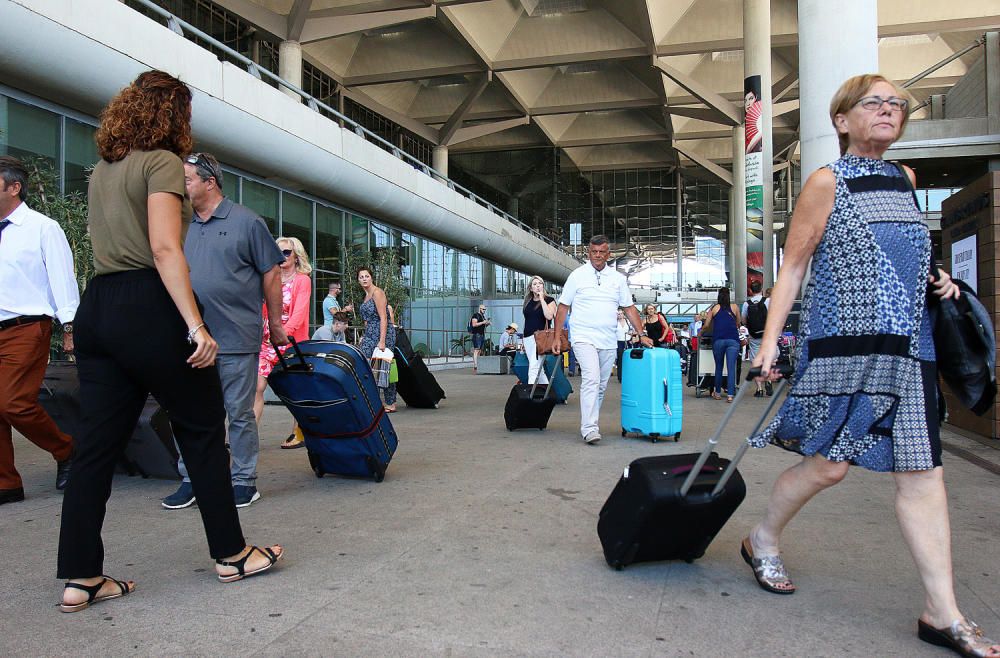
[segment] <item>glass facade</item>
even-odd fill
[[[408,328],[412,343],[430,356],[461,356],[461,346],[471,314],[482,300],[490,306],[497,334],[510,321],[521,323],[520,305],[529,276],[435,241],[403,231],[332,204],[326,200],[270,184],[248,173],[224,165],[224,190],[229,197],[261,214],[273,235],[300,238],[315,267],[312,323],[322,322],[322,302],[330,282],[343,278],[344,249],[354,247],[369,250],[385,247],[397,247],[402,261],[400,272],[408,288],[410,305],[396,320]],[[98,159],[94,136],[97,121],[0,85],[0,155],[11,155],[22,159],[42,158],[58,172],[60,193],[85,193],[90,169]]]

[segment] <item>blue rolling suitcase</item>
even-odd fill
[[[299,344],[292,340],[295,358],[287,358],[280,353],[281,365],[273,370],[268,379],[270,386],[295,417],[304,436],[310,464],[318,478],[328,474],[371,478],[380,483],[397,446],[397,436],[385,411],[368,361],[356,347],[347,344],[322,341],[305,341]]]
[[[550,354],[545,359],[543,366],[547,372],[552,372],[554,360],[558,359],[560,363],[552,382],[552,395],[560,404],[565,404],[573,389],[561,365],[562,355],[558,357]],[[523,383],[528,383],[528,361],[526,356],[523,352],[519,352],[515,356],[511,369],[512,373]]]
[[[669,348],[627,349],[623,355],[623,376],[621,400],[622,437],[630,434],[650,437],[655,442],[660,438],[673,437],[676,442],[681,435],[683,414],[682,397],[683,388],[679,352]]]

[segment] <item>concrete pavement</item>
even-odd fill
[[[197,510],[161,510],[158,500],[175,489],[172,482],[117,476],[105,526],[106,572],[139,582],[134,595],[67,616],[56,610],[62,584],[54,579],[61,496],[54,488],[55,462],[28,442],[16,437],[17,464],[25,480],[26,502],[0,506],[0,553],[3,557],[0,605],[0,654],[17,656],[90,655],[571,656],[948,656],[915,638],[923,591],[894,519],[892,477],[855,469],[842,484],[814,499],[789,527],[782,550],[800,592],[782,597],[760,591],[738,553],[739,541],[761,514],[774,477],[797,457],[777,448],[750,451],[741,466],[749,496],[701,560],[691,564],[669,562],[633,565],[618,573],[606,566],[596,532],[597,513],[626,464],[642,455],[698,451],[727,405],[686,391],[684,432],[680,444],[619,438],[618,385],[613,380],[601,419],[605,441],[588,447],[578,438],[578,396],[555,410],[548,430],[510,433],[503,426],[502,407],[514,378],[453,370],[436,373],[449,398],[436,410],[402,409],[392,417],[401,441],[384,483],[312,476],[304,450],[284,451],[277,447],[290,428],[290,415],[278,405],[266,407],[258,485],[263,499],[240,513],[250,543],[282,542],[288,555],[271,573],[232,585],[216,582]],[[945,430],[946,444],[966,454],[945,453],[959,600],[964,612],[1000,639],[1000,451]],[[765,402],[750,397],[719,452],[728,456]]]

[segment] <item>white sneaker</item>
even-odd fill
[[[592,431],[582,438],[586,444],[594,444],[600,441],[602,437],[598,431]]]

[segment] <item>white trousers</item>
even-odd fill
[[[616,360],[617,352],[616,348],[599,349],[590,344],[573,342],[573,349],[581,372],[580,395],[581,419],[581,435],[585,438],[590,432],[599,431],[599,414],[609,380]]]
[[[542,384],[548,383],[548,379],[542,366],[544,362],[544,358],[539,358],[536,352],[536,345],[534,335],[523,338],[523,342],[525,354],[528,361],[528,379],[527,384],[533,384],[537,381]]]

